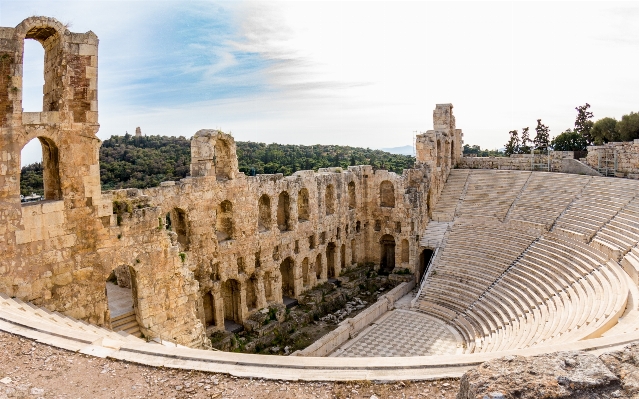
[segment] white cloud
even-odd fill
[[[2,2],[0,22],[4,27],[18,24],[27,9],[73,22],[72,31],[93,30],[100,38],[100,137],[105,138],[140,126],[146,134],[178,134],[189,136],[201,128],[219,127],[233,131],[238,140],[295,143],[330,143],[392,148],[411,143],[413,132],[431,129],[431,113],[436,103],[454,103],[458,126],[465,131],[465,142],[491,148],[502,147],[509,130],[534,125],[539,117],[557,134],[573,125],[576,106],[589,101],[596,118],[636,111],[637,20],[639,6],[632,3],[480,2],[311,2],[277,3],[77,2]],[[174,76],[197,75],[195,83],[172,82]],[[224,22],[231,30],[222,34],[214,27]],[[184,36],[191,28],[198,36]],[[170,38],[183,42],[164,42]],[[211,97],[211,90],[221,94]]]

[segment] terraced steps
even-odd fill
[[[111,321],[111,326],[114,331],[124,331],[129,334],[141,339],[142,335],[134,310],[126,313],[112,318]]]

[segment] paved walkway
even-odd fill
[[[455,355],[462,342],[461,337],[450,327],[441,321],[421,313],[403,309],[396,309],[383,315],[369,327],[361,332],[358,336],[347,342],[329,356],[336,357],[389,357],[443,355]]]
[[[132,290],[129,288],[124,288],[116,285],[111,282],[106,282],[108,304],[110,312],[112,318],[129,312],[133,310]]]

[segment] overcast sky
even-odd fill
[[[0,26],[14,26],[30,15],[47,15],[69,24],[72,32],[94,31],[99,37],[99,138],[131,132],[139,125],[145,134],[192,136],[199,128],[218,128],[232,132],[236,140],[304,144],[342,144],[375,148],[411,145],[414,132],[432,129],[432,111],[437,103],[453,103],[458,127],[464,130],[465,142],[489,148],[501,148],[507,140],[509,130],[535,126],[539,117],[550,127],[553,136],[573,126],[576,106],[589,102],[596,119],[638,111],[639,4],[605,2],[381,2],[292,2],[62,1],[0,0]],[[41,111],[43,50],[38,42],[25,41],[24,111]],[[39,155],[24,154],[24,164]]]

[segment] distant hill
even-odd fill
[[[100,167],[102,190],[124,188],[145,188],[157,186],[163,181],[183,179],[190,173],[190,139],[183,137],[157,136],[146,136],[136,137],[128,134],[124,136],[115,136],[103,141],[100,151]],[[271,144],[236,141],[239,167],[240,171],[246,174],[270,174],[279,173],[290,175],[299,170],[314,170],[327,167],[339,167],[346,168],[352,165],[371,165],[375,169],[385,169],[398,173],[414,166],[415,157],[366,148],[331,145],[314,145],[310,146]],[[43,193],[42,176],[42,167],[39,163],[22,167],[21,194]]]
[[[411,145],[404,145],[406,146],[387,148],[382,148],[379,150],[384,151],[393,154],[405,155],[414,156],[414,147]]]

